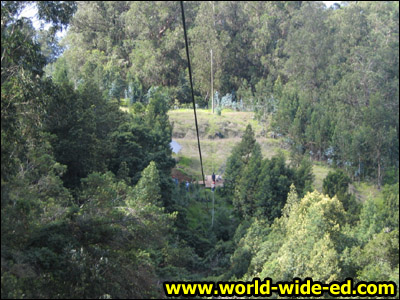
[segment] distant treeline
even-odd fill
[[[394,1],[366,2],[346,2],[327,8],[322,2],[282,1],[247,2],[243,1],[185,2],[196,101],[202,107],[210,102],[211,50],[213,54],[214,90],[222,96],[230,93],[228,99],[256,112],[259,120],[264,121],[272,117],[271,131],[285,136],[292,149],[293,157],[306,155],[319,160],[326,160],[333,165],[345,168],[353,179],[373,178],[379,187],[384,182],[391,182],[398,175],[399,105],[399,4]],[[108,2],[93,1],[79,3],[64,44],[66,51],[49,70],[55,70],[64,64],[68,71],[68,78],[77,86],[90,77],[107,99],[124,99],[129,103],[145,101],[147,92],[153,86],[163,86],[171,106],[175,103],[188,103],[190,99],[181,15],[179,2],[136,2],[122,1]]]

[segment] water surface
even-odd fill
[[[173,140],[172,140],[170,144],[172,150],[176,155],[182,148],[182,146],[177,142]]]

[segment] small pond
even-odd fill
[[[182,149],[182,146],[177,142],[173,140],[172,140],[170,144],[171,147],[173,152],[176,154]]]

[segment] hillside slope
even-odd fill
[[[232,149],[241,139],[247,124],[251,124],[262,150],[263,157],[269,158],[275,155],[280,151],[284,152],[288,157],[289,153],[282,138],[271,138],[269,129],[267,124],[263,126],[259,122],[255,120],[253,112],[237,112],[224,110],[220,116],[211,113],[210,110],[197,110],[197,115],[204,170],[205,174],[212,174],[212,172],[222,175],[225,169],[226,161],[230,154]],[[173,139],[179,143],[182,147],[181,151],[173,156],[177,159],[177,169],[190,176],[199,179],[201,175],[196,133],[193,110],[185,109],[169,111],[169,115],[170,121],[173,125]],[[330,169],[325,166],[319,165],[314,167],[314,171],[316,176],[314,184],[316,189],[321,191],[323,178],[327,175]]]
[[[197,115],[204,170],[206,176],[214,172],[217,174],[223,174],[226,165],[226,161],[230,154],[232,149],[241,139],[247,124],[251,124],[256,136],[257,141],[261,146],[263,157],[270,158],[281,151],[289,158],[289,152],[283,138],[270,138],[271,130],[268,125],[262,125],[254,118],[254,112],[240,112],[224,110],[220,116],[216,114],[212,114],[210,110],[197,109]],[[179,143],[182,147],[179,153],[173,155],[177,161],[177,166],[174,172],[174,176],[186,179],[191,178],[200,180],[201,174],[196,132],[194,121],[193,109],[180,109],[178,110],[170,110],[168,113],[171,124],[173,124],[173,139]],[[353,183],[350,188],[351,192],[354,193],[359,200],[363,201],[371,196],[375,197],[380,193],[374,185],[363,182],[364,183]],[[322,185],[324,178],[334,169],[321,162],[314,162],[313,166],[314,180],[314,188],[322,193]]]

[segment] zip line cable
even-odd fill
[[[190,81],[192,100],[194,113],[196,129],[197,136],[200,161],[202,175],[204,186],[205,188],[206,184],[205,177],[204,175],[202,157],[200,143],[199,133],[197,119],[196,109],[194,95],[193,83],[192,78],[192,74],[190,62],[189,51],[188,43],[186,30],[185,19],[183,1],[180,1],[181,6],[182,16],[183,25],[185,41],[186,51],[188,63],[188,68]],[[212,218],[211,227],[213,227],[214,219],[214,191],[213,193],[212,214]],[[204,189],[207,205],[208,207],[208,199],[206,191]]]
[[[204,185],[206,185],[205,177],[204,175],[202,157],[200,143],[198,126],[197,119],[195,103],[193,86],[192,75],[191,67],[190,63],[189,52],[187,36],[186,32],[185,19],[183,1],[180,1],[181,7],[183,25],[185,41],[186,51],[188,63],[188,68],[190,81],[191,89],[192,100],[194,112],[196,130],[198,143],[198,148],[199,152],[201,169]]]

